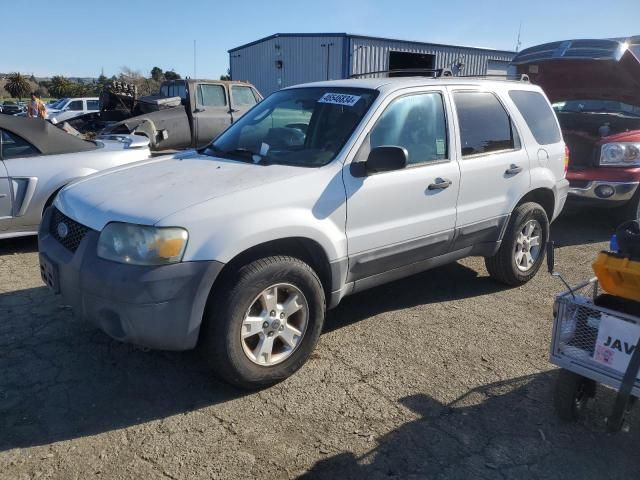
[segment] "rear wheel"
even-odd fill
[[[549,222],[545,210],[537,203],[530,202],[520,205],[513,211],[499,250],[494,256],[485,258],[485,265],[491,277],[505,284],[516,286],[524,284],[534,277],[542,264],[549,235]]]
[[[217,374],[225,380],[237,386],[248,389],[265,387],[281,381],[294,373],[306,362],[315,347],[322,329],[325,313],[325,297],[321,283],[314,271],[304,262],[296,258],[285,256],[274,256],[256,260],[240,268],[229,276],[213,295],[204,322],[200,345],[205,357]]]

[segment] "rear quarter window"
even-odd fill
[[[538,144],[543,145],[547,145],[560,142],[562,137],[553,111],[545,98],[541,93],[533,91],[515,90],[510,90],[509,95],[523,117]]]

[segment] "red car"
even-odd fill
[[[540,45],[523,50],[512,60],[520,74],[527,74],[532,82],[541,86],[553,104],[570,154],[569,169],[566,177],[570,182],[568,203],[606,207],[615,207],[624,219],[640,219],[640,105],[640,36],[624,39],[568,40]]]

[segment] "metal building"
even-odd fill
[[[451,68],[453,72],[463,75],[476,75],[512,73],[509,64],[515,52],[472,47],[416,42],[341,33],[278,33],[229,50],[231,75],[234,80],[245,80],[254,84],[264,96],[282,88],[301,83],[330,79],[346,78],[351,75],[383,70],[417,68]]]

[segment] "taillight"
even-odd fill
[[[567,145],[565,143],[565,148],[564,167],[564,173],[566,177],[566,173],[567,175],[569,165],[570,157],[570,151]]]

